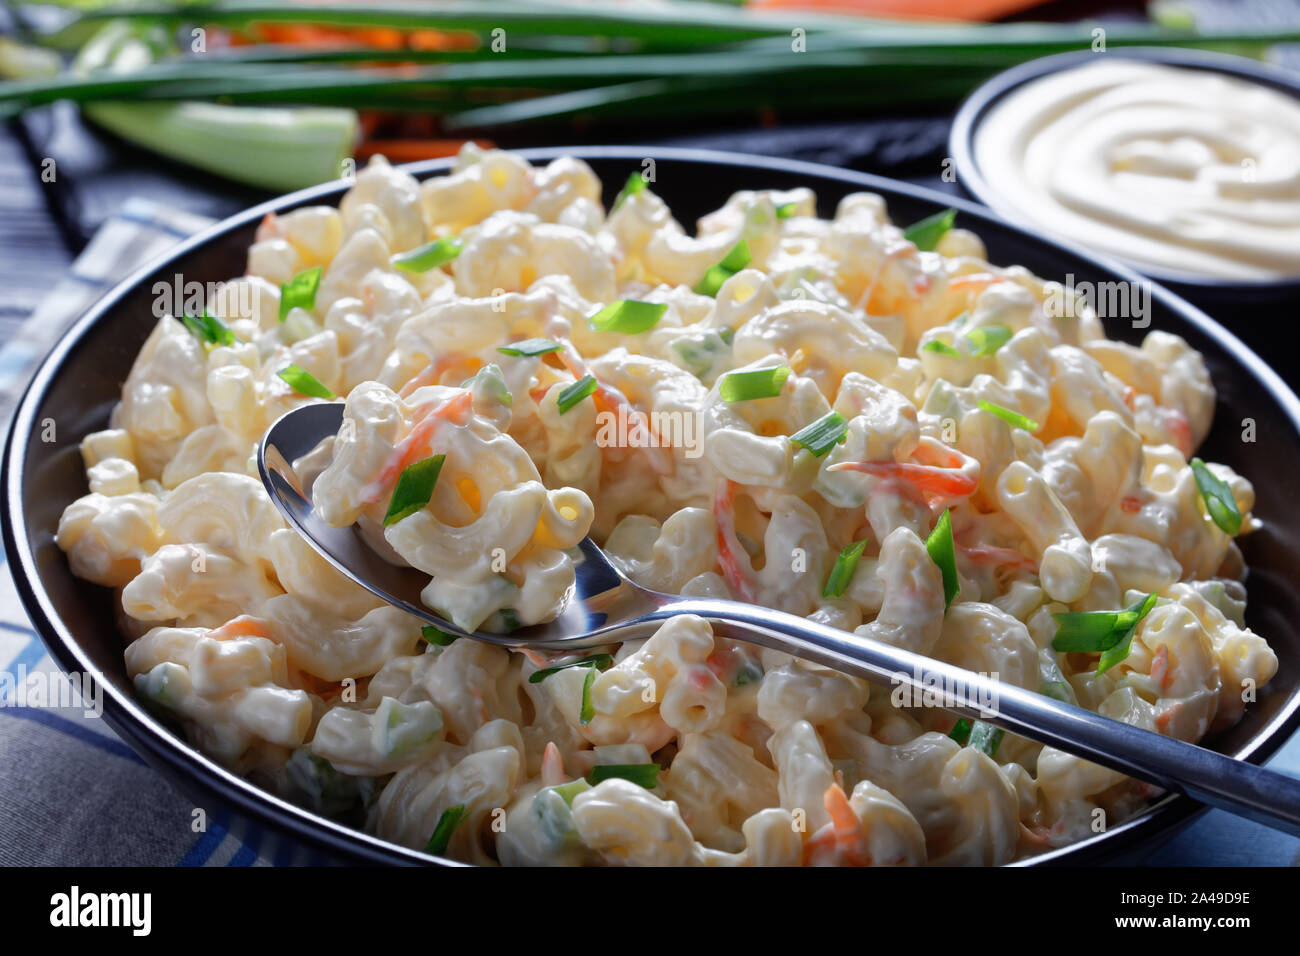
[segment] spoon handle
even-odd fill
[[[796,655],[886,686],[910,688],[912,700],[928,693],[923,700],[1034,740],[1262,824],[1300,837],[1300,780],[1173,738],[1142,729],[918,654],[785,613],[724,600],[684,598],[664,605],[649,616],[655,619],[686,613],[698,615],[718,624],[721,634]]]

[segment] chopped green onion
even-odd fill
[[[948,324],[952,328],[959,330],[964,324],[969,317],[969,310],[965,310],[952,319]]]
[[[1133,626],[1129,627],[1115,644],[1102,652],[1098,662],[1097,673],[1101,674],[1127,659],[1131,651],[1131,644],[1136,628],[1136,623],[1141,620],[1155,603],[1155,595],[1151,594],[1139,606],[1139,612]]]
[[[976,357],[984,357],[991,356],[1011,339],[1013,333],[1009,328],[999,325],[988,325],[974,328],[966,332],[965,336],[975,347],[971,354]]]
[[[580,716],[580,723],[584,726],[588,725],[595,715],[595,710],[590,694],[591,688],[597,673],[597,668],[589,668],[583,684],[579,716]]]
[[[453,833],[465,816],[467,811],[465,805],[456,805],[449,808],[442,813],[425,848],[425,852],[435,855],[441,855],[446,849]]]
[[[1031,432],[1037,431],[1040,426],[1037,422],[1021,414],[991,402],[980,400],[976,403],[979,408],[996,416],[1013,426]]]
[[[576,667],[591,667],[601,670],[607,670],[613,663],[613,656],[607,653],[599,653],[579,660],[539,670],[530,675],[528,679],[529,683],[539,683],[548,677],[560,671]]]
[[[613,778],[626,779],[646,789],[651,790],[657,786],[659,773],[661,769],[659,765],[655,763],[647,764],[619,764],[597,765],[593,767],[588,777],[589,781],[593,784],[598,784],[605,780]]]
[[[611,208],[611,212],[621,207],[628,197],[645,191],[648,185],[643,173],[638,171],[629,175],[622,189],[618,194]]]
[[[498,347],[497,351],[510,356],[521,357],[534,357],[561,350],[563,346],[549,338],[532,338],[505,346]]]
[[[421,510],[430,502],[446,454],[439,454],[407,466],[400,474],[383,521],[383,527],[388,527]]]
[[[840,597],[849,586],[867,542],[867,538],[842,549],[838,556],[823,588],[823,597]]]
[[[232,329],[220,319],[210,314],[206,310],[199,316],[182,315],[181,319],[184,325],[201,341],[209,345],[231,346],[235,344],[237,339]]]
[[[557,405],[561,414],[566,413],[581,401],[595,392],[598,386],[595,377],[589,374],[561,390],[557,398]]]
[[[1004,731],[983,721],[975,721],[971,726],[966,746],[974,748],[983,752],[991,758],[995,757],[998,748],[1004,736]]]
[[[727,327],[718,332],[719,336],[726,345],[730,346],[733,344],[735,336],[735,329]]]
[[[765,673],[762,666],[758,662],[747,659],[738,670],[733,681],[733,686],[741,687],[760,682],[763,678]]]
[[[452,261],[458,257],[463,247],[463,241],[456,237],[443,237],[404,252],[393,255],[390,260],[396,268],[415,273],[423,273]]]
[[[749,265],[752,259],[751,253],[746,241],[740,240],[719,263],[709,268],[694,289],[697,293],[715,297],[725,281]]]
[[[1005,732],[983,721],[972,721],[966,718],[960,718],[955,724],[948,736],[963,746],[968,746],[982,751],[990,757],[994,757]]]
[[[1072,690],[1055,659],[1048,655],[1043,655],[1046,660],[1040,664],[1040,684],[1039,693],[1066,703],[1076,703]]]
[[[931,558],[941,571],[945,597],[945,607],[949,606],[960,588],[956,566],[954,542],[949,509],[945,509],[926,541],[926,549]]]
[[[281,296],[279,310],[279,322],[284,322],[292,308],[299,307],[310,311],[314,309],[316,297],[323,271],[322,267],[316,266],[299,273],[281,285]]]
[[[790,437],[791,442],[807,449],[816,457],[824,457],[835,445],[844,441],[847,436],[847,421],[834,410],[828,414],[799,430]]]
[[[298,393],[307,396],[331,400],[337,397],[334,392],[302,368],[295,364],[291,364],[276,374]]]
[[[1128,608],[1121,611],[1074,612],[1053,614],[1059,626],[1051,647],[1058,652],[1102,653],[1097,672],[1102,673],[1127,658],[1137,625],[1156,604],[1156,593],[1151,593]]]
[[[565,784],[557,785],[550,788],[563,799],[567,805],[572,806],[573,799],[579,794],[587,790],[591,789],[591,785],[587,780],[580,778]]]
[[[668,308],[667,304],[651,303],[633,300],[622,300],[609,304],[589,319],[592,330],[616,332],[627,334],[639,334],[650,330],[657,324]]]
[[[951,357],[962,358],[966,357],[961,351],[950,345],[938,339],[934,339],[921,346],[921,350],[940,354]]]
[[[797,214],[798,206],[798,201],[787,202],[776,207],[776,219],[781,220],[790,218]]]
[[[730,403],[758,399],[778,397],[792,371],[787,365],[746,371],[727,373],[719,383],[719,394],[723,401]]]
[[[444,647],[448,646],[453,642],[458,639],[458,635],[442,630],[432,625],[425,625],[421,627],[421,636],[428,644]]]
[[[942,238],[953,226],[957,210],[950,208],[918,221],[902,231],[904,238],[913,243],[920,251],[934,251]]]
[[[509,389],[499,366],[493,362],[482,367],[473,376],[461,383],[461,388],[474,390],[476,402],[479,397],[489,398],[508,407],[513,406],[513,397]]]
[[[1235,536],[1240,532],[1243,519],[1235,498],[1229,485],[1213,473],[1200,458],[1193,458],[1190,464],[1196,483],[1212,520],[1222,531],[1231,536]]]
[[[966,718],[959,718],[947,736],[965,746],[970,736],[972,729],[972,722]]]
[[[738,272],[750,264],[751,260],[751,252],[746,241],[742,240],[727,253],[718,265],[722,268],[733,272]]]
[[[1064,703],[1075,703],[1070,694],[1069,685],[1064,681],[1045,681],[1040,684],[1039,693],[1045,696],[1055,699]]]

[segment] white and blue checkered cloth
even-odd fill
[[[13,693],[0,702],[0,865],[263,865],[287,862],[293,851],[275,837],[250,829],[237,839],[219,815],[209,819],[206,833],[192,832],[193,803],[152,770],[98,718],[86,717],[83,708],[18,707]],[[178,241],[206,226],[208,220],[142,200],[132,200],[101,228],[64,280],[10,341],[0,347],[0,424],[7,428],[9,414],[33,367],[62,332],[113,284]],[[1295,865],[1300,855],[1300,840],[1213,810],[1145,860],[1150,865]],[[50,671],[55,668],[25,614],[8,573],[0,572],[0,675]],[[1300,734],[1270,764],[1276,769],[1300,776]]]

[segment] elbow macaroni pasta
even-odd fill
[[[283,523],[255,477],[254,447],[279,414],[310,400],[277,374],[294,363],[344,399],[344,428],[305,461],[317,510],[334,525],[357,523],[376,548],[430,576],[423,600],[463,627],[501,630],[555,618],[575,583],[570,551],[590,532],[632,579],[659,591],[752,600],[1066,699],[1119,720],[1191,741],[1232,725],[1278,664],[1266,641],[1244,626],[1243,564],[1234,542],[1209,519],[1187,460],[1210,429],[1215,394],[1201,357],[1178,337],[1153,330],[1139,347],[1109,340],[1088,307],[1062,319],[1047,308],[1060,286],[987,262],[979,237],[955,228],[929,253],[907,242],[876,195],[852,194],[824,221],[809,190],[739,192],[689,234],[650,187],[603,210],[601,182],[575,158],[537,169],[509,154],[466,146],[450,175],[422,182],[376,158],[339,203],[266,217],[248,254],[247,273],[218,288],[207,308],[235,333],[231,344],[206,344],[173,316],[161,319],[139,353],[108,427],[82,442],[89,493],[66,507],[56,535],[76,575],[118,591],[129,643],[125,663],[140,696],[181,725],[199,749],[285,795],[418,850],[453,817],[442,853],[477,864],[887,865],[1003,863],[1088,836],[1099,811],[1115,820],[1140,808],[1150,789],[1068,754],[1009,736],[992,755],[948,736],[954,718],[840,672],[716,636],[706,621],[685,616],[613,649],[607,666],[575,666],[468,640],[424,640],[419,622],[346,580]],[[1054,652],[1055,613],[1122,608],[1150,593],[1158,595],[1122,662],[1098,674],[1095,654]],[[396,482],[407,465],[444,456],[429,502],[385,525]],[[959,590],[950,608],[924,540],[945,507],[954,527]],[[654,328],[633,332],[591,326],[591,316],[621,298],[660,305]],[[729,374],[788,369],[775,396],[725,401]],[[845,420],[845,439],[819,458],[790,436],[833,411]],[[424,273],[397,268],[393,255],[454,237],[460,255]],[[323,269],[314,303],[280,316],[281,284],[313,266]],[[752,257],[709,297],[692,289],[742,239]],[[1216,464],[1251,531],[1254,494],[1247,480]],[[863,543],[856,569],[836,592],[824,586],[842,548]],[[503,345],[550,338],[559,351],[513,355]],[[988,411],[989,402],[1039,423],[1032,432]],[[656,774],[636,781],[609,767],[654,763]],[[974,349],[976,329],[1004,335],[997,349]],[[564,398],[587,375],[595,392]]]

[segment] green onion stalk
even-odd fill
[[[77,102],[92,121],[143,147],[233,179],[277,191],[336,178],[358,135],[355,108],[435,112],[445,132],[574,120],[642,123],[661,118],[733,116],[766,107],[809,112],[954,102],[992,74],[1026,60],[1058,52],[1095,48],[1093,24],[977,24],[919,23],[797,11],[757,11],[692,0],[663,4],[602,5],[561,0],[373,0],[369,2],[111,2],[64,0],[69,9],[60,28],[33,36],[34,47],[0,46],[0,70],[15,81],[0,84],[0,117],[62,99]],[[271,45],[190,51],[191,29],[216,27],[253,34],[266,23],[435,31],[464,39],[452,49],[387,49],[347,41],[328,48]],[[1273,43],[1300,41],[1300,30],[1276,28],[1202,33],[1166,16],[1162,25],[1110,25],[1103,36],[1107,49],[1133,45],[1196,46],[1262,55]],[[51,70],[50,50],[78,51],[70,71]]]
[[[91,122],[136,146],[234,181],[274,192],[292,191],[338,178],[357,141],[360,128],[356,112],[349,108],[305,106],[255,106],[184,100],[148,102],[108,99],[80,103],[83,115]],[[108,20],[75,57],[68,72],[52,81],[92,81],[97,77],[120,79],[146,68],[167,48],[168,35],[161,27],[137,21]],[[30,69],[22,73],[31,81]]]

